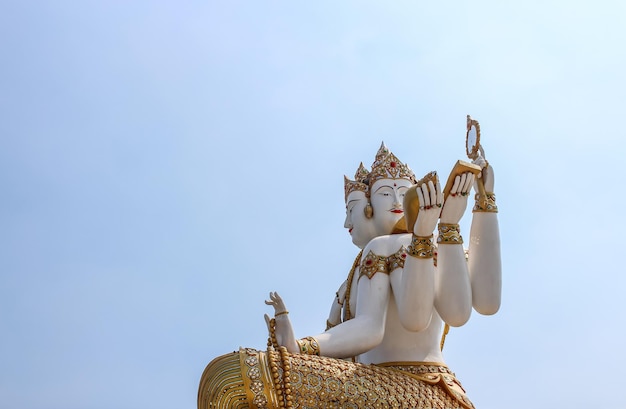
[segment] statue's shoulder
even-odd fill
[[[364,255],[369,253],[370,251],[375,254],[381,256],[389,256],[395,253],[403,246],[408,246],[411,241],[411,234],[395,234],[391,235],[380,236],[371,240],[365,248],[363,252]]]

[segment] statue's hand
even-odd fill
[[[418,216],[413,231],[414,235],[425,237],[429,236],[433,233],[440,215],[443,203],[443,194],[439,182],[435,184],[430,180],[427,184],[425,183],[417,187],[416,192],[417,193],[420,205]]]
[[[479,166],[483,169],[479,176],[482,180],[486,192],[494,192],[494,187],[495,181],[494,172],[492,166],[480,155],[474,160],[471,162]],[[475,186],[475,191],[478,192],[478,190]]]
[[[345,301],[350,301],[345,299],[346,294],[348,285],[348,281],[347,280],[342,283],[336,294],[336,298],[339,303],[339,304],[343,305]]]
[[[287,310],[283,300],[282,299],[277,292],[269,292],[270,300],[266,300],[265,302],[267,305],[271,305],[275,308],[274,309],[275,316],[280,314],[284,314]]]
[[[452,188],[445,201],[441,215],[441,223],[458,224],[464,213],[467,206],[468,196],[474,181],[474,176],[470,171],[456,177]]]
[[[274,307],[275,313],[275,330],[276,342],[281,346],[285,346],[289,352],[294,353],[300,352],[296,343],[293,329],[290,320],[288,316],[288,312],[282,299],[277,292],[269,292],[270,300],[266,300],[265,303]],[[269,332],[271,332],[271,319],[266,313],[264,316]]]

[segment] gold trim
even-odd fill
[[[356,257],[354,261],[351,269],[347,278],[347,286],[346,291],[344,296],[343,313],[343,322],[347,321],[353,318],[350,307],[350,301],[352,285],[356,269],[359,265],[361,259],[362,253],[362,249]]]
[[[457,224],[439,223],[438,228],[439,234],[437,240],[437,244],[463,244],[463,239],[460,233],[460,226]]]
[[[249,388],[242,376],[240,356],[240,352],[234,352],[216,358],[208,364],[203,373],[200,380],[197,405],[199,409],[245,409],[249,407],[249,396],[247,392]]]
[[[244,349],[218,358],[210,363],[201,380],[198,405],[198,409],[244,409],[315,408],[330,407],[345,409],[385,406],[403,408],[431,408],[438,407],[468,409],[474,409],[456,377],[445,364],[436,362],[391,362],[375,365],[367,365],[312,355],[289,354],[282,346],[280,350],[257,351],[253,349]],[[249,389],[248,395],[244,389]]]
[[[390,274],[398,268],[404,268],[405,262],[407,255],[407,248],[401,245],[401,248],[393,254],[387,258],[388,270]]]
[[[466,153],[468,157],[473,160],[478,157],[478,152],[480,148],[480,139],[481,135],[480,126],[479,122],[471,118],[471,116],[467,114],[466,131]],[[476,138],[474,146],[470,150],[469,141],[469,134],[472,128],[473,126],[476,131]]]
[[[426,237],[422,237],[414,235],[413,234],[411,243],[407,249],[407,253],[411,256],[416,258],[420,258],[424,259],[433,258],[434,251],[433,240],[433,235]]]
[[[360,268],[360,276],[366,276],[370,279],[377,273],[389,274],[389,270],[387,262],[387,257],[377,255],[370,250],[366,256],[361,263]]]
[[[487,192],[484,194],[480,194],[478,192],[475,196],[475,205],[472,212],[487,212],[498,213],[498,208],[496,202],[496,198],[495,193],[491,192]]]
[[[308,336],[303,338],[295,341],[298,345],[301,354],[308,355],[313,355],[320,356],[320,347],[318,342],[313,336]]]
[[[450,327],[449,324],[446,323],[444,327],[444,328],[440,342],[440,350],[443,350],[446,338],[449,332]]]

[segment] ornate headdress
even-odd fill
[[[408,179],[414,184],[417,182],[414,174],[408,165],[404,164],[392,153],[388,149],[383,142],[376,155],[375,161],[372,165],[372,169],[368,178],[368,185],[370,189],[378,179]]]
[[[367,193],[368,186],[365,182],[369,174],[369,172],[364,166],[362,162],[361,162],[355,174],[355,181],[348,179],[344,174],[344,183],[345,197],[345,201],[347,201],[347,197],[354,191],[362,191]]]

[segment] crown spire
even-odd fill
[[[415,175],[407,164],[403,164],[385,145],[383,141],[378,151],[370,173],[369,172],[368,182],[370,189],[377,180],[388,178],[389,179],[409,179],[414,185],[416,182]]]
[[[347,196],[354,191],[360,191],[367,192],[368,185],[365,182],[369,174],[369,172],[364,166],[362,162],[361,162],[355,174],[355,180],[349,180],[344,174],[344,182],[345,200],[347,203]]]

